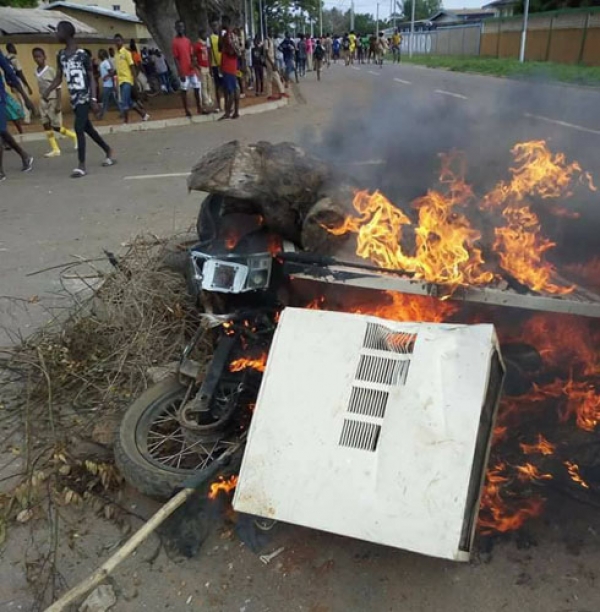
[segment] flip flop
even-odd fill
[[[79,168],[77,168],[72,171],[71,175],[71,178],[81,178],[86,177],[87,173],[86,171]]]

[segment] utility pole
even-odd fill
[[[525,59],[525,54],[527,34],[529,13],[529,7],[530,3],[529,0],[525,0],[524,8],[523,27],[521,36],[520,47],[519,60],[522,64]]]
[[[323,37],[323,1],[319,0],[319,23],[320,37]]]
[[[262,0],[258,0],[259,12],[260,26],[260,30],[261,40],[265,40],[264,22],[263,13],[263,5]]]
[[[354,22],[355,18],[354,11],[354,0],[351,1],[350,16],[350,30],[353,31],[354,29]]]
[[[381,3],[377,2],[376,7],[376,33],[375,31],[376,36],[379,36],[379,8],[380,4]]]
[[[415,14],[415,10],[416,0],[411,0],[411,27],[410,31],[409,50],[409,57],[413,57],[414,42]]]

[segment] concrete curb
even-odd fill
[[[120,124],[104,126],[97,126],[97,131],[101,134],[111,134],[140,132],[163,129],[171,127],[182,127],[194,124],[212,123],[218,120],[221,115],[216,113],[208,115],[195,115],[190,118],[182,117],[126,124]],[[279,100],[251,106],[240,110],[240,115],[242,116],[258,114],[279,109],[288,105],[289,100],[285,98]],[[22,143],[41,141],[46,140],[45,132],[41,131],[18,135],[14,135],[17,142]]]

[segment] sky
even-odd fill
[[[448,9],[457,8],[478,8],[492,0],[442,0],[443,7]],[[355,0],[355,11],[358,13],[369,13],[376,14],[377,0]],[[325,7],[330,8],[335,7],[343,11],[347,10],[350,6],[350,0],[325,0]],[[387,17],[390,12],[390,0],[381,0],[380,5],[380,17]]]

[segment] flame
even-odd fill
[[[570,477],[574,482],[578,484],[584,488],[589,489],[590,487],[582,478],[579,473],[579,467],[577,464],[570,461],[565,461],[564,464],[567,468],[568,473]]]
[[[544,505],[544,500],[540,497],[534,497],[519,499],[512,503],[503,497],[503,486],[510,482],[510,478],[506,473],[507,467],[505,463],[500,463],[487,471],[485,484],[482,495],[479,519],[479,527],[482,534],[487,535],[497,532],[506,532],[519,529],[527,519],[541,515]]]
[[[328,303],[323,296],[316,297],[303,308],[318,310],[340,310],[357,314],[370,315],[400,322],[444,322],[453,314],[458,311],[459,307],[455,302],[441,301],[433,297],[405,294],[388,291],[382,291],[377,294],[382,298],[376,302],[362,302],[357,305],[344,304],[341,308],[337,308],[333,305]]]
[[[600,290],[600,257],[597,257],[585,263],[574,264],[566,266],[566,269],[572,274],[578,277],[592,289],[596,290]]]
[[[370,304],[363,304],[349,310],[358,314],[366,314],[401,322],[442,322],[448,319],[452,314],[458,310],[458,306],[452,302],[444,301],[428,296],[419,296],[390,292],[384,292],[386,303]]]
[[[233,475],[227,479],[226,479],[221,476],[217,481],[213,482],[210,486],[208,496],[212,500],[216,499],[221,491],[229,492],[236,488],[238,480],[238,475]]]
[[[352,202],[358,216],[348,216],[340,226],[325,229],[335,235],[356,234],[356,254],[384,269],[402,270],[417,279],[454,286],[489,284],[499,276],[487,269],[480,244],[481,233],[460,209],[475,204],[476,197],[464,178],[464,158],[456,154],[442,156],[441,190],[429,190],[425,196],[412,203],[418,214],[417,224],[379,192],[358,191]],[[511,169],[512,179],[507,182],[500,182],[478,202],[481,212],[497,217],[499,209],[504,225],[495,229],[494,249],[498,256],[500,267],[518,281],[532,290],[555,294],[565,294],[573,291],[574,287],[561,284],[554,266],[545,259],[545,253],[554,247],[556,243],[541,235],[540,221],[526,201],[528,197],[555,198],[572,196],[571,186],[577,179],[595,191],[590,175],[583,172],[577,162],[567,163],[563,153],[553,154],[542,140],[517,144],[512,150],[516,165]],[[410,254],[405,233],[408,228],[414,236],[414,245]]]
[[[553,478],[552,474],[541,473],[537,467],[530,463],[524,463],[526,464],[515,466],[515,468],[519,479],[532,481],[537,480],[549,480]]]
[[[242,371],[249,368],[255,370],[259,372],[264,372],[266,367],[267,357],[267,353],[263,353],[257,358],[249,358],[243,357],[235,360],[230,363],[229,370],[232,372],[237,372]]]
[[[592,432],[596,429],[600,420],[600,395],[593,384],[585,381],[577,381],[570,380],[562,387],[562,391],[567,397],[567,403],[561,414],[561,419],[564,423],[575,414],[577,426],[585,431]]]
[[[523,453],[527,455],[532,454],[540,454],[546,456],[554,454],[556,447],[555,445],[550,443],[542,434],[538,434],[538,439],[537,443],[533,444],[529,444],[521,443],[520,446]]]
[[[560,367],[565,363],[569,363],[569,367],[586,375],[592,375],[600,373],[600,354],[597,350],[597,341],[590,320],[581,317],[577,318],[567,315],[557,315],[537,314],[528,319],[524,325],[518,339],[535,347],[540,354],[545,365],[554,368]]]
[[[507,206],[502,213],[507,226],[495,229],[496,240],[493,247],[499,255],[501,267],[522,284],[536,291],[543,291],[554,294],[568,294],[574,290],[574,286],[560,286],[551,281],[556,275],[555,267],[548,262],[544,261],[544,253],[557,245],[540,234],[541,228],[537,215],[527,206],[519,207]]]

